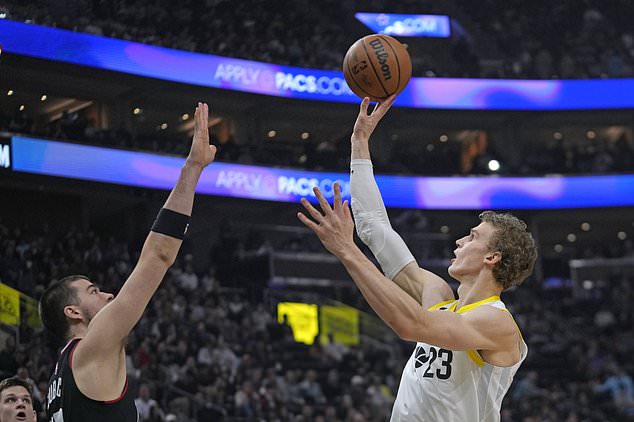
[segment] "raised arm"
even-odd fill
[[[334,206],[329,205],[319,190],[314,188],[322,209],[321,213],[303,198],[302,203],[313,220],[298,212],[298,218],[309,228],[315,232],[324,246],[340,260],[365,298],[375,311],[401,338],[411,341],[419,341],[453,350],[484,350],[499,351],[516,347],[518,333],[510,316],[506,313],[489,306],[485,306],[464,314],[457,313],[425,310],[410,296],[380,273],[355,244],[352,237],[354,226],[347,203],[341,203],[340,187],[336,184]]]
[[[385,275],[425,308],[446,300],[453,299],[453,293],[447,283],[440,277],[419,267],[415,259],[403,240],[392,227],[379,190],[374,177],[369,147],[369,140],[377,125],[390,108],[395,98],[394,95],[385,101],[376,105],[372,112],[368,114],[369,98],[362,101],[351,139],[351,166],[350,187],[352,199],[351,204],[358,236],[370,249],[378,261]]]
[[[203,169],[214,160],[216,148],[209,144],[208,119],[208,104],[199,103],[195,112],[195,127],[191,149],[179,177],[144,244],[138,263],[116,297],[95,315],[89,324],[86,334],[75,350],[73,360],[73,369],[77,377],[91,385],[90,372],[94,371],[94,383],[98,383],[100,377],[105,378],[116,372],[120,372],[121,358],[125,339],[141,317],[148,303],[176,258],[184,236],[192,209],[195,189]],[[81,392],[94,391],[87,387]],[[82,374],[89,376],[87,380]]]

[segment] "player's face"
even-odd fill
[[[31,397],[27,390],[21,386],[13,386],[3,390],[0,396],[0,422],[36,422],[36,414],[33,408]]]
[[[448,270],[450,275],[457,280],[461,281],[475,278],[485,266],[487,256],[492,255],[489,247],[490,241],[495,232],[495,228],[489,223],[483,222],[476,227],[471,229],[469,234],[456,241],[457,248],[453,251],[456,257],[452,260]]]
[[[98,287],[88,280],[83,279],[79,279],[73,282],[73,287],[75,288],[79,302],[78,306],[87,322],[88,324],[96,314],[115,297],[110,293],[102,292]]]

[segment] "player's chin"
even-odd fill
[[[455,259],[452,259],[448,268],[448,272],[450,276],[455,277],[455,276],[457,273],[457,269],[455,265]]]

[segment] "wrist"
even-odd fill
[[[357,245],[353,243],[343,248],[335,255],[339,258],[342,263],[348,263],[357,260],[361,257],[365,257],[361,250],[356,246]]]
[[[369,137],[356,134],[353,133],[351,137],[351,141],[354,145],[355,143],[368,144],[369,142]]]
[[[194,170],[202,172],[203,168],[204,170],[204,165],[194,160],[190,157],[187,157],[183,166],[183,169],[187,169]]]

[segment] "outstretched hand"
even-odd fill
[[[208,112],[208,105],[205,103],[198,103],[194,116],[194,132],[192,144],[187,160],[190,163],[201,166],[203,168],[213,162],[217,151],[215,146],[209,144]]]
[[[317,187],[312,188],[321,206],[322,212],[318,211],[307,199],[302,198],[301,202],[312,219],[311,219],[301,212],[297,213],[299,220],[316,234],[326,249],[338,257],[343,253],[350,250],[355,247],[353,238],[354,224],[349,206],[347,200],[342,203],[341,190],[339,183],[334,183],[334,200],[332,208],[321,192]]]
[[[352,138],[355,139],[367,141],[370,137],[380,121],[390,108],[396,97],[396,95],[392,95],[381,102],[377,103],[369,116],[367,113],[370,100],[368,97],[365,97],[360,104],[360,110],[354,126]]]

